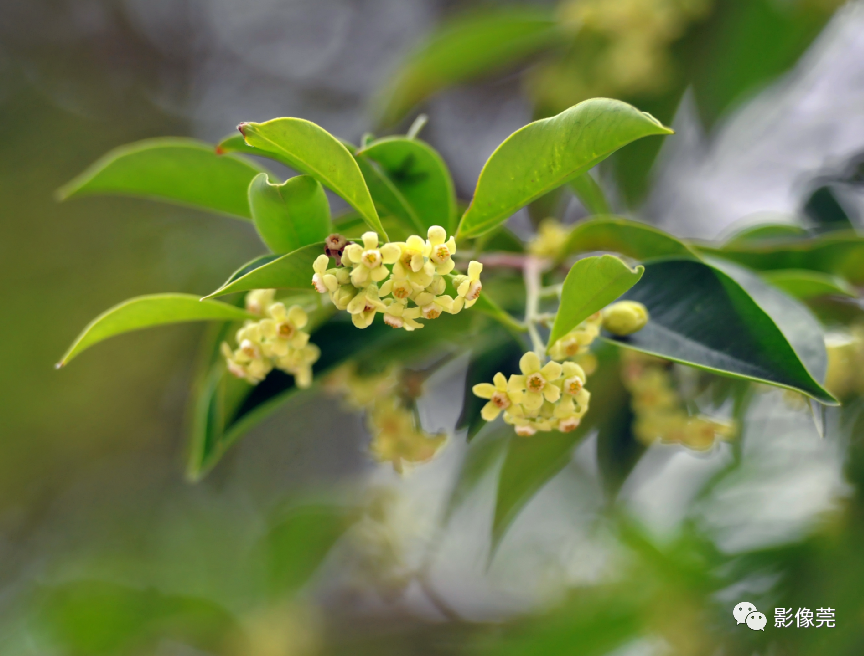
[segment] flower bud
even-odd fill
[[[649,317],[646,307],[642,303],[631,301],[620,301],[609,306],[603,310],[602,317],[603,328],[615,335],[626,336],[641,330],[647,324]]]

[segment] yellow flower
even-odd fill
[[[313,344],[308,344],[302,348],[290,350],[287,354],[283,356],[276,361],[276,367],[290,374],[294,375],[296,384],[300,388],[307,388],[311,385],[312,379],[312,373],[311,366],[320,358],[320,349]]]
[[[339,285],[336,275],[328,271],[330,257],[323,254],[317,257],[313,265],[313,269],[315,272],[312,279],[312,286],[320,293],[331,292],[335,292]]]
[[[565,244],[570,231],[554,219],[549,218],[543,220],[540,224],[538,232],[536,236],[528,245],[528,249],[529,253],[538,257],[556,259],[560,255]]]
[[[390,276],[390,271],[383,265],[393,264],[398,260],[400,253],[399,247],[394,244],[386,244],[379,250],[379,236],[371,230],[362,235],[363,247],[353,244],[346,246],[343,252],[343,258],[347,258],[354,267],[350,275],[352,284],[356,287],[362,287],[372,282],[379,282]]]
[[[372,324],[375,314],[379,311],[384,311],[386,307],[385,303],[380,300],[378,286],[371,284],[361,290],[348,304],[346,308],[348,312],[352,315],[352,320],[355,326],[359,328],[365,328]]]
[[[407,331],[413,331],[424,326],[415,320],[420,317],[421,311],[418,307],[409,308],[401,302],[390,299],[384,310],[384,322],[388,325],[394,328],[403,328]]]
[[[274,300],[276,289],[259,289],[250,291],[246,296],[245,301],[246,310],[255,314],[263,315],[266,309]]]
[[[631,301],[620,301],[609,306],[602,311],[602,324],[605,329],[618,336],[626,336],[641,330],[647,324],[649,317],[646,307],[642,303]]]
[[[562,392],[566,395],[575,396],[582,390],[587,379],[585,372],[579,365],[573,362],[565,362],[562,367]]]
[[[467,276],[456,276],[454,283],[457,288],[457,294],[461,297],[465,299],[465,306],[470,307],[474,304],[481,294],[482,288],[482,284],[480,280],[480,274],[482,271],[482,264],[477,261],[470,261],[468,268],[468,272]]]
[[[399,404],[398,400],[391,398],[384,398],[377,401],[372,408],[368,418],[370,432],[374,433],[370,451],[379,462],[390,462],[398,473],[403,473],[406,464],[426,463],[437,454],[447,439],[445,435],[430,436],[416,428],[413,413]]]
[[[308,319],[306,313],[298,306],[294,305],[287,311],[283,302],[272,303],[268,308],[267,312],[270,318],[259,321],[259,329],[261,336],[267,340],[264,344],[270,344],[272,340],[277,343],[286,345],[292,348],[304,348],[310,335],[301,331],[306,326]]]
[[[425,319],[434,319],[440,316],[443,311],[451,311],[453,304],[453,299],[447,295],[436,296],[429,292],[424,291],[415,296],[414,301]]]
[[[508,390],[524,392],[522,404],[528,411],[539,409],[544,399],[552,403],[559,399],[561,392],[560,388],[553,384],[561,376],[562,367],[558,362],[550,361],[541,367],[540,359],[534,351],[523,354],[519,364],[522,375],[512,375],[508,383]]]
[[[569,358],[574,358],[584,353],[593,342],[599,335],[600,331],[601,313],[597,312],[556,342],[551,348],[549,352],[551,357],[556,360],[561,360]]]
[[[522,393],[518,391],[511,393],[508,389],[508,383],[504,374],[499,372],[494,375],[492,384],[486,383],[475,384],[472,389],[473,393],[480,398],[490,400],[481,410],[481,417],[486,421],[492,421],[499,415],[501,411],[505,410],[515,403],[520,403],[522,399]]]
[[[456,253],[456,244],[455,239],[452,235],[448,241],[445,229],[438,225],[430,227],[427,233],[429,253],[428,255],[429,259],[435,266],[435,271],[440,275],[445,275],[451,272],[455,266],[455,264],[452,259],[452,255]]]
[[[408,278],[410,273],[417,273],[423,271],[426,267],[430,249],[429,243],[416,235],[412,235],[404,242],[398,242],[394,244],[400,249],[399,256],[394,264],[393,271],[394,275],[399,278]],[[429,266],[429,271],[425,272],[430,275],[434,270],[433,266]]]

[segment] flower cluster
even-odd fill
[[[623,382],[632,395],[632,406],[635,416],[633,430],[637,439],[647,445],[655,442],[680,444],[694,450],[704,451],[711,449],[718,439],[729,439],[735,435],[734,424],[702,416],[691,416],[684,409],[682,400],[675,390],[665,361],[634,352],[626,352],[624,358]]]
[[[296,305],[286,309],[284,303],[275,301],[275,289],[250,291],[246,298],[246,308],[251,312],[264,317],[257,321],[247,320],[235,335],[238,348],[234,349],[227,343],[223,342],[222,349],[230,373],[252,384],[260,383],[271,370],[275,368],[295,376],[297,387],[305,388],[311,385],[312,375],[311,366],[319,359],[320,351],[317,346],[309,343],[309,334],[303,330],[307,323],[307,316],[303,309]]]
[[[377,461],[392,463],[394,470],[403,474],[408,466],[428,462],[438,453],[446,441],[446,434],[430,435],[418,427],[413,411],[403,402],[398,393],[408,388],[403,373],[395,368],[390,368],[380,373],[368,375],[359,375],[356,364],[352,363],[341,367],[329,375],[325,385],[329,393],[342,393],[350,408],[367,411],[367,426],[372,436],[370,452]]]
[[[548,218],[541,221],[536,235],[529,243],[527,247],[528,252],[534,256],[556,260],[563,254],[563,250],[572,229],[566,227],[556,220],[552,218]]]
[[[481,383],[473,387],[474,395],[490,401],[481,410],[482,419],[492,422],[503,410],[505,422],[514,426],[518,435],[529,436],[539,431],[557,430],[568,433],[578,427],[589,405],[590,394],[584,387],[586,376],[581,367],[573,362],[560,363],[551,361],[541,366],[540,358],[533,352],[523,354],[519,364],[522,374],[514,374],[507,378],[500,372],[495,375],[492,383]]]
[[[581,323],[563,337],[555,342],[549,350],[550,355],[554,360],[577,359],[587,353],[591,345],[600,333],[602,318],[601,312],[597,312]]]
[[[367,232],[362,237],[362,244],[346,243],[338,254],[336,268],[330,268],[330,242],[334,237],[328,238],[328,254],[319,256],[314,263],[313,287],[320,293],[328,293],[336,308],[350,312],[355,327],[367,328],[378,312],[382,313],[384,322],[393,327],[411,331],[424,326],[417,319],[435,319],[444,312],[455,314],[475,303],[483,289],[480,279],[483,264],[473,261],[469,264],[467,274],[453,276],[452,281],[456,291],[455,298],[445,294],[446,282],[444,277],[453,271],[455,264],[452,258],[456,251],[456,243],[452,235],[448,240],[445,230],[438,225],[428,229],[427,240],[413,234],[406,241],[380,244],[376,232]]]

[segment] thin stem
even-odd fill
[[[544,261],[532,256],[527,256],[524,261],[524,278],[526,290],[526,300],[525,321],[532,343],[534,351],[541,359],[545,357],[546,345],[540,337],[537,325],[539,318],[539,304],[541,287],[540,277]]]
[[[563,288],[563,283],[559,284],[550,286],[540,287],[540,298],[550,298],[559,296]]]

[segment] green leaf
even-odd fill
[[[440,225],[450,234],[454,233],[456,218],[456,200],[453,182],[448,169],[442,158],[431,146],[417,139],[404,137],[390,137],[374,141],[359,151],[357,156],[370,158],[380,165],[388,177],[413,209],[420,222],[421,229],[427,229],[434,225]]]
[[[695,246],[701,254],[709,255],[732,261],[759,271],[782,270],[794,269],[815,271],[840,276],[854,285],[864,285],[864,237],[854,233],[832,232],[816,238],[788,240],[781,242],[732,244],[716,247],[707,244]]]
[[[615,301],[625,292],[638,282],[642,276],[643,266],[632,269],[620,259],[611,255],[586,257],[576,262],[569,271],[563,285],[560,304],[549,338],[550,347],[588,317]]]
[[[551,48],[563,42],[565,36],[549,11],[518,7],[507,7],[461,17],[451,21],[440,28],[412,54],[394,76],[383,97],[378,100],[378,114],[385,125],[395,123],[415,105],[447,86],[504,68],[535,52]]]
[[[98,343],[113,336],[157,325],[194,321],[215,320],[241,320],[255,317],[242,309],[221,302],[211,301],[201,301],[198,296],[186,294],[156,294],[130,299],[111,308],[92,321],[79,335],[57,365],[58,368],[64,366],[81,352]]]
[[[724,247],[734,247],[747,244],[755,244],[761,242],[783,242],[808,237],[809,233],[804,228],[794,224],[778,223],[766,223],[748,226],[732,234],[726,241]]]
[[[302,291],[308,291],[312,289],[311,283],[314,272],[312,267],[316,258],[325,252],[323,242],[305,246],[285,255],[276,257],[270,256],[259,257],[243,266],[236,272],[218,289],[204,298],[210,298],[236,292],[246,292],[255,289],[290,289]]]
[[[247,144],[269,153],[276,154],[298,172],[310,175],[344,199],[357,210],[371,228],[386,240],[387,236],[382,226],[370,194],[358,165],[345,145],[325,130],[313,123],[300,118],[279,118],[263,123],[243,123],[238,127]]]
[[[146,140],[114,149],[58,191],[58,196],[62,199],[94,194],[108,194],[150,197],[213,211],[246,219],[250,218],[247,193],[251,180],[265,169],[240,157],[218,155],[210,145],[190,139],[172,138]]]
[[[599,98],[584,101],[555,116],[529,124],[508,137],[491,155],[481,172],[474,197],[459,226],[459,234],[464,237],[476,236],[494,228],[522,207],[587,171],[623,146],[642,137],[673,133],[652,117],[623,102]]]
[[[820,233],[838,230],[854,231],[855,227],[847,211],[838,197],[836,192],[837,186],[830,184],[824,184],[813,191],[803,206],[803,212],[815,225],[814,232]]]
[[[426,235],[422,228],[422,223],[412,207],[389,177],[373,162],[363,157],[355,157],[377,209],[382,217],[382,226],[384,222],[383,215],[391,215],[398,220],[402,228],[410,234],[419,233]]]
[[[575,194],[585,208],[590,214],[599,215],[607,215],[611,213],[611,209],[603,191],[598,183],[591,174],[586,172],[573,178],[569,184]]]
[[[671,259],[647,263],[642,280],[624,295],[625,299],[644,303],[650,314],[650,320],[642,330],[625,338],[614,338],[615,342],[623,346],[723,375],[756,381],[795,390],[827,404],[833,404],[837,401],[818,383],[790,342],[769,314],[728,274],[713,266],[700,261]],[[822,340],[821,331],[813,332],[805,326],[804,336],[812,351]],[[800,304],[778,292],[788,302],[783,305],[784,311],[800,319]]]
[[[857,298],[856,290],[839,277],[812,271],[802,270],[776,270],[762,273],[762,278],[774,286],[794,297],[803,300],[829,295]]]
[[[269,183],[268,174],[262,173],[255,177],[249,187],[249,204],[253,220],[259,235],[267,247],[275,253],[288,253],[308,245],[324,241],[331,231],[329,204],[322,186],[312,176],[302,175],[291,178],[281,185]]]
[[[666,257],[687,257],[698,258],[694,250],[673,236],[652,226],[634,220],[612,217],[601,217],[587,220],[574,225],[562,251],[562,259],[568,255],[597,251],[605,251],[616,252],[640,261]]]
[[[271,528],[260,544],[267,567],[267,585],[271,593],[278,596],[294,593],[310,579],[320,566],[329,552],[346,531],[360,517],[355,509],[326,505],[296,507]]]
[[[509,331],[518,340],[521,333],[525,332],[525,327],[504,310],[492,299],[488,293],[481,293],[474,305],[469,309],[463,311],[475,311],[480,312],[496,320]],[[453,283],[454,274],[448,274],[445,276],[446,288],[446,293],[455,298],[456,293],[456,289]]]

